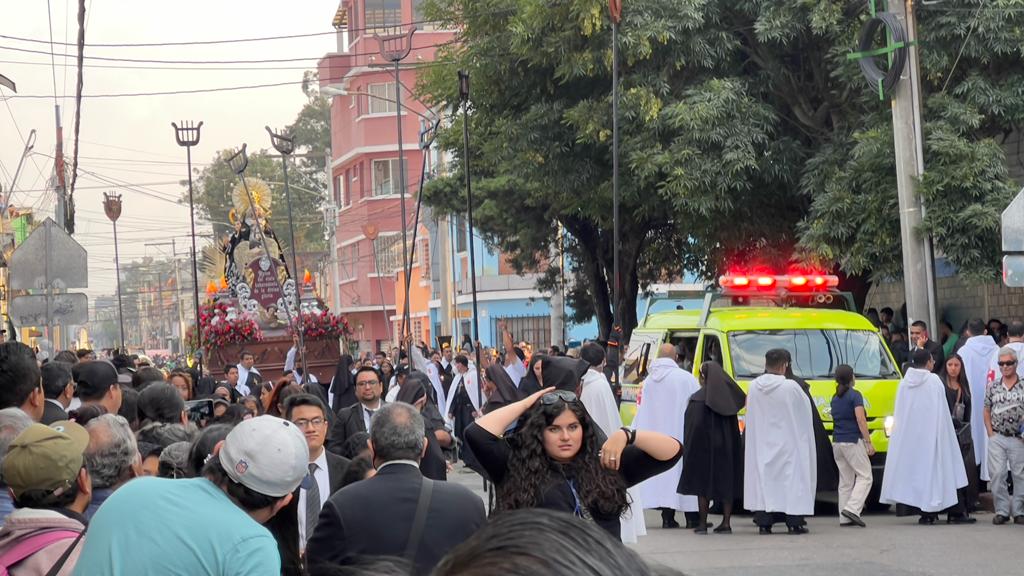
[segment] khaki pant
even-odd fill
[[[833,451],[839,472],[838,499],[839,511],[847,510],[859,516],[862,512],[873,483],[872,470],[866,447],[861,442],[855,443],[841,443],[833,443]]]

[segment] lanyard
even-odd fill
[[[579,496],[572,480],[566,479],[566,482],[571,492],[574,502],[574,515],[578,518],[586,518],[583,507],[580,500]]]

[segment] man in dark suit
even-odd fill
[[[66,411],[74,395],[75,387],[72,376],[71,364],[54,361],[46,364],[41,367],[42,378],[45,400],[43,415],[40,421],[43,424],[48,425],[58,421],[67,420],[68,416]]]
[[[486,522],[483,501],[462,485],[424,479],[417,466],[426,450],[423,419],[416,407],[400,402],[385,405],[374,415],[370,435],[370,453],[377,471],[376,476],[347,486],[332,496],[323,507],[316,529],[306,548],[306,557],[311,567],[321,563],[347,564],[361,557],[385,556],[402,557],[414,564],[414,575],[428,575],[447,552],[474,534]]]
[[[945,355],[942,345],[930,339],[930,336],[925,322],[919,320],[912,323],[910,330],[910,335],[912,347],[910,353],[912,356],[914,350],[919,349],[927,350],[931,356],[934,362],[933,372],[938,373],[942,371],[945,367]]]
[[[309,473],[305,480],[295,492],[295,498],[298,502],[298,522],[300,542],[300,549],[304,547],[316,524],[322,507],[331,495],[341,488],[343,477],[350,463],[348,459],[326,451],[324,445],[329,425],[326,407],[322,399],[310,394],[298,394],[287,399],[285,407],[285,418],[295,424],[304,435],[309,449]]]
[[[353,435],[360,432],[369,432],[372,415],[384,405],[382,397],[383,385],[377,372],[374,368],[364,366],[358,369],[354,378],[355,391],[358,403],[338,411],[337,416],[328,436],[327,447],[331,452],[340,453],[345,442]]]

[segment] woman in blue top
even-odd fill
[[[854,389],[855,380],[853,368],[844,364],[835,369],[836,391],[831,403],[831,413],[833,420],[833,452],[839,472],[838,500],[842,526],[866,526],[860,516],[864,507],[873,482],[871,463],[869,457],[875,453],[868,430],[862,394]]]

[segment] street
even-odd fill
[[[760,536],[749,515],[733,517],[734,534],[698,536],[685,529],[663,530],[658,510],[646,510],[647,535],[632,547],[646,560],[679,570],[690,576],[736,576],[756,573],[760,576],[800,576],[851,575],[906,576],[914,575],[959,576],[984,573],[1011,574],[1019,571],[1019,558],[1015,551],[1024,537],[1024,526],[991,524],[992,513],[977,513],[978,524],[957,527],[940,523],[930,527],[919,526],[915,516],[899,517],[890,512],[865,513],[866,529],[839,527],[837,517],[816,516],[807,520],[811,534],[791,537],[781,524],[772,536]],[[486,500],[480,477],[473,473],[462,472],[460,465],[448,479],[463,484]],[[682,513],[677,513],[677,520],[683,522]],[[721,517],[711,516],[716,523]]]
[[[646,517],[649,534],[633,546],[646,560],[672,567],[692,576],[717,576],[746,575],[756,573],[760,576],[878,575],[933,575],[937,576],[994,573],[1014,573],[1019,570],[1019,559],[1015,551],[1024,535],[1024,527],[1010,525],[998,526],[991,525],[992,513],[978,514],[978,523],[970,526],[937,525],[928,527],[918,525],[915,517],[897,517],[891,513],[865,514],[864,519],[869,526],[865,529],[838,527],[838,517],[816,517],[807,519],[811,534],[789,537],[783,525],[771,536],[760,536],[748,516],[733,517],[734,534],[730,536],[698,536],[686,530],[662,530],[658,510],[648,510]]]

